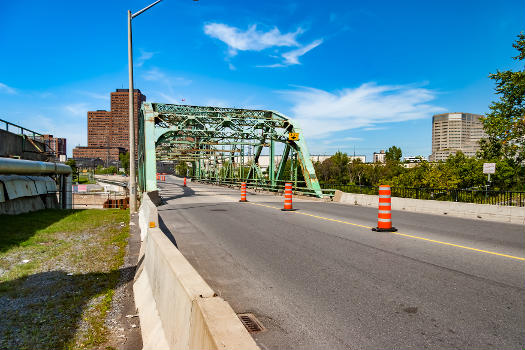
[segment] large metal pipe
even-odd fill
[[[25,175],[29,174],[33,175],[48,174],[65,174],[67,175],[72,173],[71,167],[67,165],[59,163],[37,161],[25,160],[6,158],[0,158],[0,174],[12,174]]]

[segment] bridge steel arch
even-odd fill
[[[286,181],[295,181],[295,187],[319,197],[323,196],[302,132],[297,122],[276,111],[153,103],[143,103],[139,115],[138,174],[140,191],[153,191],[157,189],[156,174],[156,160],[173,160],[191,165],[193,177],[199,180],[220,182],[222,180],[234,179],[238,182],[244,181],[251,185],[277,190]],[[264,148],[268,149],[269,162],[266,175],[261,169],[259,161]],[[277,168],[275,160],[275,148],[277,143],[283,144],[283,152]],[[295,140],[290,139],[290,133],[296,133],[300,136]],[[283,179],[286,167],[290,179]],[[302,175],[302,180],[298,174],[298,169]]]

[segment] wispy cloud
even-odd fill
[[[184,96],[183,88],[193,83],[191,80],[182,77],[174,76],[155,67],[144,72],[142,76],[144,80],[155,82],[157,86],[161,89],[153,92],[153,98],[157,97],[161,99],[159,102],[177,104],[181,103]]]
[[[305,87],[294,90],[280,92],[293,103],[292,111],[294,118],[300,122],[305,132],[309,137],[318,138],[323,138],[335,132],[365,127],[375,127],[375,124],[397,122],[426,118],[437,112],[443,112],[444,108],[428,103],[436,98],[437,92],[417,85],[378,85],[374,83],[366,83],[356,88],[349,88],[334,92],[328,92],[323,90]]]
[[[237,54],[237,51],[259,51],[273,47],[288,47],[299,46],[296,37],[304,31],[300,28],[293,32],[282,34],[277,27],[266,32],[257,30],[257,25],[251,25],[248,29],[244,31],[238,28],[219,23],[209,23],[204,26],[204,32],[211,37],[218,39],[228,45],[230,55],[233,56]]]
[[[170,86],[186,86],[191,84],[192,82],[191,80],[181,77],[173,76],[160,70],[155,67],[143,73],[143,79],[150,81],[155,81],[163,83]]]
[[[265,67],[269,68],[284,67],[291,65],[300,64],[299,57],[320,45],[323,41],[322,39],[316,40],[309,45],[303,46],[298,42],[297,37],[305,31],[300,26],[295,32],[281,33],[279,29],[275,27],[268,31],[257,30],[257,25],[253,24],[245,30],[219,23],[209,23],[204,26],[204,32],[211,37],[215,38],[225,43],[228,47],[228,53],[227,62],[233,56],[237,55],[238,51],[260,51],[271,48],[280,49],[284,47],[297,47],[297,49],[283,53],[279,53],[278,57],[282,58],[282,62],[266,65],[259,65],[256,67]],[[228,64],[231,70],[235,69],[231,63]],[[275,58],[275,55],[270,56]]]
[[[298,58],[304,55],[305,54],[318,46],[323,43],[323,39],[318,39],[308,45],[299,48],[282,54],[282,56],[285,60],[285,64],[288,65],[300,64]]]
[[[64,105],[63,108],[66,112],[68,114],[71,116],[86,116],[89,109],[89,105],[86,103],[82,102],[80,103],[75,103]]]
[[[90,97],[99,100],[104,100],[108,101],[109,100],[109,96],[108,93],[99,93],[87,91],[79,91],[79,93]]]
[[[0,93],[3,92],[3,93],[12,94],[16,94],[17,92],[17,90],[16,89],[5,84],[0,82]]]
[[[140,53],[141,53],[134,64],[135,67],[142,67],[146,61],[150,60],[156,53],[157,52],[151,52],[140,49],[139,48]]]

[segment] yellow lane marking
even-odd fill
[[[291,213],[298,214],[308,216],[324,220],[336,222],[354,226],[356,226],[364,228],[371,229],[372,227],[357,224],[344,221],[340,220],[323,217],[315,215],[302,212],[297,212],[295,211]],[[282,208],[279,208],[271,206],[250,202],[250,204],[261,206],[269,208],[276,209],[280,210]]]
[[[440,241],[422,237],[406,234],[398,232],[389,232],[389,233],[405,237],[422,240],[429,242],[450,246],[464,249],[484,253],[514,259],[522,261],[525,261],[525,258],[489,251],[470,247],[451,243]],[[303,215],[325,220],[364,228],[371,229],[372,227],[361,225],[340,220],[333,219],[315,215],[302,212],[297,212],[295,211],[291,213]],[[282,208],[279,208],[267,205],[249,202],[251,204],[268,208],[280,210]]]

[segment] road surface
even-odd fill
[[[249,203],[239,203],[240,191],[189,182],[185,189],[180,179],[168,175],[165,183],[159,183],[159,191],[166,203],[158,207],[162,228],[172,233],[178,247],[214,290],[232,306],[236,313],[252,312],[268,330],[252,334],[262,349],[408,349],[438,348],[479,349],[523,349],[525,338],[525,238],[524,226],[398,211],[393,212],[393,224],[399,230],[396,234],[372,232],[370,228],[376,225],[377,209],[327,202],[294,199],[295,212],[281,212],[283,197],[248,193]]]

